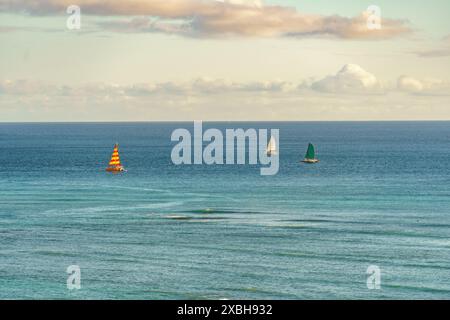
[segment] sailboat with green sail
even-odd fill
[[[304,160],[302,160],[302,162],[307,163],[313,164],[314,163],[318,163],[319,161],[316,157],[315,153],[315,149],[313,144],[309,142],[308,147]]]

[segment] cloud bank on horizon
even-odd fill
[[[304,81],[297,83],[282,81],[251,82],[247,83],[235,82],[229,80],[201,78],[186,82],[140,83],[129,85],[105,84],[91,84],[77,87],[64,85],[59,86],[47,84],[37,81],[0,81],[0,99],[3,103],[0,113],[11,116],[16,112],[15,97],[19,97],[21,105],[34,120],[48,121],[50,115],[58,121],[66,120],[81,121],[86,114],[90,114],[91,120],[102,121],[128,120],[133,121],[145,119],[160,120],[194,120],[200,118],[204,120],[329,120],[362,120],[399,119],[399,115],[411,120],[424,119],[438,120],[448,114],[447,104],[450,97],[450,84],[436,79],[418,79],[408,76],[400,76],[395,84],[383,83],[373,74],[354,64],[347,64],[335,74],[312,82]],[[128,112],[131,117],[123,118],[123,111]],[[71,105],[69,109],[60,106]],[[105,114],[112,116],[105,119]]]
[[[122,96],[135,97],[150,96],[158,94],[169,95],[216,95],[240,92],[244,92],[256,94],[283,93],[287,94],[313,92],[320,94],[349,95],[384,95],[390,92],[404,92],[414,94],[437,95],[445,95],[450,96],[450,84],[438,79],[420,79],[404,75],[399,76],[395,83],[383,83],[373,74],[365,70],[361,66],[354,64],[346,64],[336,73],[315,81],[302,80],[297,83],[279,80],[272,81],[238,82],[227,79],[216,79],[204,77],[182,82],[140,83],[125,85],[94,83],[76,87],[67,85],[52,85],[38,81],[22,80],[0,80],[0,94],[7,95],[38,95],[43,93],[55,96]]]
[[[222,37],[227,36],[260,37],[331,37],[343,39],[387,39],[411,33],[412,29],[407,21],[392,19],[383,19],[383,27],[378,30],[367,29],[367,21],[370,14],[364,10],[360,15],[350,18],[337,15],[324,15],[303,13],[294,8],[277,5],[264,5],[260,0],[154,0],[150,1],[142,0],[77,0],[76,4],[82,8],[83,14],[96,16],[121,17],[121,19],[113,18],[109,21],[98,22],[98,27],[106,31],[132,33],[164,33],[192,37]],[[13,1],[5,0],[0,0],[0,12],[28,14],[35,15],[55,15],[64,13],[67,7],[73,4],[73,0],[17,0]]]

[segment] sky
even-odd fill
[[[264,0],[14,0],[0,0],[0,122],[45,121],[141,121],[218,120],[224,121],[295,120],[450,120],[450,2],[446,0],[370,0]],[[67,23],[76,21],[66,10],[71,4],[81,8],[80,28],[69,29]],[[368,9],[376,5],[377,10]]]

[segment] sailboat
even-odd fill
[[[125,171],[122,165],[121,164],[118,149],[118,145],[117,143],[114,145],[114,149],[112,154],[111,159],[107,168],[106,167],[106,171],[111,172],[121,172]]]
[[[315,151],[314,147],[312,143],[309,143],[308,147],[304,160],[302,160],[302,162],[307,163],[318,163],[319,161],[315,156]]]
[[[275,155],[277,154],[277,150],[275,138],[272,135],[267,146],[266,153],[267,155],[272,156],[270,155]]]

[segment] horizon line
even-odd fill
[[[142,120],[134,121],[136,120],[114,121],[97,121],[93,120],[83,121],[18,121],[0,121],[0,124],[70,124],[80,124],[87,123],[85,124],[106,123],[174,123],[188,123],[196,121],[199,121],[207,123],[231,123],[229,122],[241,123],[245,122],[252,123],[273,122],[271,123],[292,123],[337,122],[407,122],[450,122],[450,119],[446,119],[444,120],[440,119],[438,120],[434,119],[416,120],[394,120],[389,119],[385,120]]]

